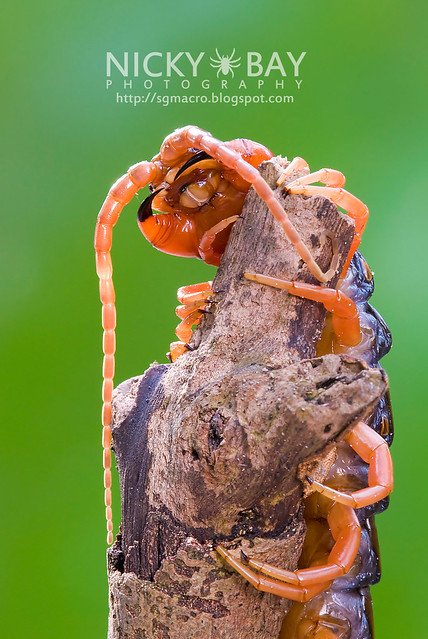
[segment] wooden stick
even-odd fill
[[[388,385],[383,370],[367,368],[363,362],[335,355],[315,358],[315,349],[326,317],[323,306],[241,278],[245,270],[316,283],[266,207],[251,188],[240,219],[235,225],[214,282],[214,303],[193,334],[191,345],[195,348],[171,365],[153,364],[145,374],[121,384],[115,391],[113,440],[121,482],[122,508],[121,534],[109,553],[110,612],[109,639],[157,638],[264,639],[277,636],[289,601],[257,591],[224,564],[213,549],[213,541],[221,541],[226,547],[247,550],[257,559],[295,570],[306,531],[302,517],[302,486],[297,477],[298,464],[323,450],[352,423],[369,415]],[[353,234],[352,222],[324,197],[286,196],[279,189],[277,195],[322,269],[327,269],[332,257],[330,235],[340,248],[339,274],[344,264]],[[263,176],[272,187],[286,162],[278,157],[260,166]]]

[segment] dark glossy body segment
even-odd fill
[[[303,604],[295,603],[285,619],[279,639],[309,639],[313,637],[324,639],[372,639],[373,633],[371,596],[369,587],[380,580],[380,567],[379,550],[374,516],[387,508],[389,499],[385,498],[375,504],[356,510],[362,529],[362,537],[358,553],[352,568],[346,575],[335,580],[329,589]],[[349,296],[356,304],[360,315],[363,338],[357,347],[338,347],[329,321],[318,346],[318,355],[339,351],[365,360],[370,367],[379,367],[379,361],[391,348],[391,335],[384,320],[368,301],[374,290],[373,276],[361,254],[356,251],[346,275],[339,288]],[[308,529],[305,544],[300,561],[302,566],[315,565],[323,562],[333,544],[326,519],[323,515],[325,497],[313,493],[305,501],[305,517]],[[337,457],[324,483],[338,490],[357,490],[367,485],[368,466],[344,441],[337,444]],[[381,400],[367,422],[390,446],[393,438],[393,424],[389,392]]]

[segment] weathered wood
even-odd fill
[[[305,532],[301,511],[302,486],[297,478],[298,464],[322,449],[354,422],[368,415],[387,388],[383,371],[368,368],[361,362],[334,355],[315,358],[315,351],[325,317],[323,306],[241,278],[244,270],[316,283],[275,220],[251,189],[240,218],[234,227],[214,283],[212,314],[205,316],[191,338],[195,351],[187,353],[172,365],[152,365],[145,374],[120,385],[115,391],[113,440],[121,481],[122,507],[121,536],[109,552],[110,608],[109,638],[151,638],[200,637],[242,639],[277,637],[287,601],[255,590],[221,561],[212,547],[216,540],[239,552],[241,547],[260,559],[291,570],[296,567]],[[339,246],[342,267],[352,238],[352,223],[323,197],[284,196],[280,191],[277,196],[322,268],[327,270],[332,256],[330,234]],[[278,158],[261,166],[261,173],[273,187],[284,161]]]

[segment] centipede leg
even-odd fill
[[[295,157],[290,163],[284,170],[279,177],[277,181],[277,186],[279,186],[291,178],[294,173],[307,169],[309,170],[309,167],[307,163],[303,158],[299,157]]]
[[[363,422],[358,422],[344,439],[362,459],[369,464],[368,487],[349,493],[345,493],[331,488],[309,478],[312,487],[324,496],[354,508],[361,508],[373,504],[387,496],[393,490],[393,471],[391,454],[387,443],[378,433]]]
[[[338,503],[332,502],[327,516],[330,529],[335,543],[329,554],[328,559],[325,565],[296,570],[294,572],[275,567],[269,564],[244,556],[244,562],[236,559],[221,545],[217,545],[217,550],[222,557],[257,589],[275,594],[296,601],[305,602],[329,587],[333,580],[347,573],[352,565],[357,554],[361,538],[361,528],[353,509]]]
[[[188,344],[192,331],[192,327],[199,322],[202,316],[209,297],[213,294],[212,287],[212,281],[185,286],[178,289],[177,294],[178,301],[182,304],[176,308],[176,315],[182,320],[176,329],[176,334],[181,341],[170,343],[170,351],[167,355],[171,362],[173,362],[190,348]]]
[[[232,567],[252,585],[258,590],[264,592],[268,592],[295,601],[305,602],[321,592],[326,588],[330,586],[331,582],[324,583],[320,585],[306,588],[296,585],[286,583],[282,583],[274,579],[260,575],[246,566],[243,562],[236,560],[223,546],[219,545],[216,548],[217,552],[225,559],[228,564]]]
[[[201,239],[199,246],[199,251],[203,260],[208,263],[212,263],[212,258],[214,257],[220,260],[221,256],[213,250],[213,242],[218,234],[239,219],[239,215],[234,215],[222,220],[205,232]]]
[[[325,185],[331,187],[340,188],[344,185],[346,180],[344,175],[339,171],[334,169],[322,168],[317,171],[296,179],[291,182],[286,186],[287,190],[293,189],[293,193],[295,188],[301,187],[305,185],[310,185],[316,182],[320,182]]]
[[[102,419],[103,431],[102,435],[105,497],[107,528],[107,544],[113,544],[113,527],[111,501],[111,424],[113,384],[115,361],[115,336],[116,318],[115,295],[112,277],[112,265],[110,253],[112,242],[112,231],[124,206],[129,203],[136,193],[154,179],[159,171],[152,162],[141,162],[131,167],[111,188],[102,206],[97,219],[94,244],[95,248],[97,274],[99,278],[100,294],[102,305],[103,344],[104,360],[103,364]]]
[[[344,345],[355,345],[359,343],[361,339],[359,316],[357,308],[355,304],[350,298],[340,291],[309,284],[276,278],[260,274],[244,273],[246,279],[254,281],[281,289],[287,290],[291,294],[322,303],[326,309],[332,313],[333,317],[333,329],[340,343]]]
[[[345,620],[340,618],[340,613],[335,617],[331,615],[327,615],[327,620],[323,619],[324,615],[317,608],[310,610],[312,607],[312,602],[307,603],[294,603],[291,609],[287,614],[284,620],[279,637],[278,639],[340,639],[345,636],[349,629]],[[334,631],[337,630],[339,634]]]

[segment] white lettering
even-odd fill
[[[247,52],[247,75],[250,77],[255,77],[261,75],[263,71],[262,65],[260,64],[261,58],[261,54],[257,52]],[[252,72],[254,67],[256,67],[256,72]]]
[[[307,53],[305,52],[306,51],[302,52],[297,62],[291,52],[287,52],[287,54],[289,58],[293,64],[294,68],[294,75],[295,77],[299,76],[299,67],[301,62]]]
[[[162,58],[162,53],[160,52],[152,52],[145,56],[145,57],[143,61],[143,69],[146,74],[147,75],[151,77],[158,77],[162,76],[162,72],[154,72],[149,69],[148,64],[149,60],[154,57],[158,57]]]
[[[123,76],[128,77],[128,53],[124,51],[124,62],[123,66],[119,63],[115,56],[111,52],[107,52],[107,58],[106,62],[107,64],[107,77],[111,77],[111,63],[113,63]]]
[[[171,52],[167,52],[167,62],[166,67],[167,73],[167,77],[171,77],[173,69],[175,73],[181,77],[185,77],[181,70],[176,67],[175,64],[181,57],[183,54],[183,52],[179,52],[172,60],[171,56],[172,56]]]
[[[278,52],[273,52],[271,58],[267,67],[264,75],[268,77],[269,76],[271,71],[274,70],[279,70],[282,76],[286,76],[286,73],[279,56]]]
[[[201,52],[197,58],[198,59],[194,60],[189,52],[186,52],[186,55],[190,62],[192,66],[192,73],[193,77],[197,77],[197,68],[201,60],[205,54],[205,52]]]

